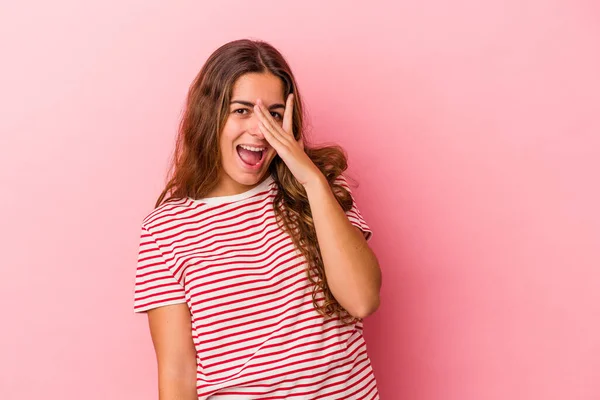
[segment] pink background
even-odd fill
[[[340,142],[350,154],[351,173],[361,184],[355,191],[361,211],[375,232],[372,242],[385,273],[381,309],[367,320],[367,340],[383,400],[600,399],[600,7],[596,1],[544,0],[441,0],[389,2],[303,1],[301,6],[269,1],[188,2],[95,0],[49,2],[3,2],[0,10],[1,92],[0,178],[2,211],[0,301],[3,306],[0,334],[0,399],[156,399],[155,361],[145,317],[132,314],[132,292],[139,226],[160,191],[187,87],[210,52],[226,41],[243,37],[265,38],[283,51],[296,73],[310,113],[314,140]]]

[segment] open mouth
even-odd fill
[[[246,166],[254,168],[260,167],[264,158],[266,152],[266,148],[262,147],[256,147],[244,145],[237,145],[236,148],[238,155],[240,159]]]

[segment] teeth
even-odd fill
[[[265,150],[265,148],[258,148],[245,145],[240,145],[240,147],[245,149],[248,150],[256,152],[260,152]]]

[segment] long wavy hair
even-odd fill
[[[303,124],[304,116],[301,96],[291,69],[280,52],[271,45],[263,41],[244,39],[226,43],[211,54],[190,86],[185,109],[180,124],[173,157],[166,184],[156,203],[155,208],[169,200],[189,197],[195,199],[204,197],[217,185],[221,170],[219,136],[228,116],[228,110],[233,86],[237,79],[247,73],[270,73],[280,78],[284,85],[284,100],[290,93],[294,93],[293,128],[296,139],[303,138],[305,152],[325,176],[343,210],[348,211],[352,206],[352,198],[344,187],[335,183],[336,178],[347,168],[347,158],[343,149],[337,145],[316,147],[307,142]],[[313,307],[324,317],[338,316],[345,324],[357,321],[335,299],[328,285],[307,196],[303,186],[297,181],[280,157],[276,155],[269,167],[269,172],[278,188],[273,206],[277,222],[291,237],[295,245],[307,259],[307,275],[312,284]]]

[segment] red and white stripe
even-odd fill
[[[337,319],[325,319],[313,309],[311,284],[306,275],[306,260],[295,247],[290,237],[276,225],[273,202],[277,187],[270,177],[249,191],[238,195],[196,200],[187,198],[165,203],[148,215],[142,225],[135,285],[134,312],[144,312],[152,308],[186,302],[192,315],[193,338],[197,353],[197,387],[199,399],[379,399],[376,384],[362,333],[362,322],[347,327]],[[372,234],[355,204],[347,214],[350,221],[362,230],[369,240]],[[344,178],[340,177],[338,182],[350,189]]]

